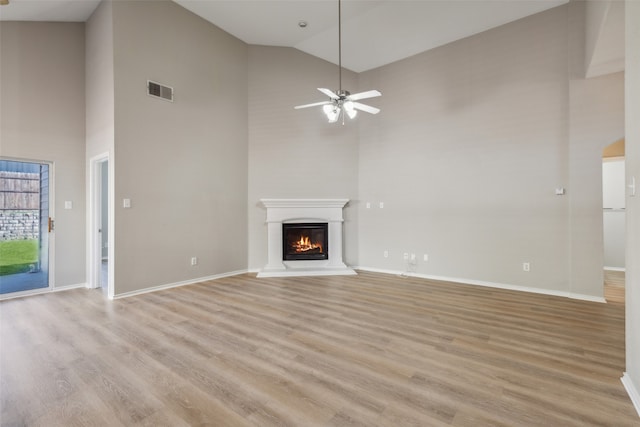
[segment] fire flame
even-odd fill
[[[301,236],[299,240],[295,242],[293,246],[297,252],[306,252],[311,250],[318,249],[322,254],[323,250],[321,243],[312,243],[309,238],[310,237],[305,236]]]

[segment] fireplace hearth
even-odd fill
[[[324,260],[328,259],[328,223],[283,223],[283,261],[308,260]]]

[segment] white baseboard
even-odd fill
[[[84,288],[88,285],[85,283],[78,284],[59,286],[52,286],[52,287],[36,289],[19,292],[15,292],[10,294],[6,294],[0,295],[0,300],[7,300],[15,298],[38,295],[43,294],[57,292],[70,290],[73,289]]]
[[[582,300],[593,302],[606,303],[606,300],[602,297],[591,296],[591,295],[578,294],[562,291],[534,288],[508,284],[498,283],[462,278],[430,275],[418,273],[397,271],[366,267],[353,267],[358,270],[397,275],[401,277],[413,277],[441,281],[480,286],[510,290],[556,296]]]
[[[622,377],[621,380],[639,416],[640,416],[640,393],[638,388],[634,384],[628,373],[625,372]]]
[[[165,284],[161,285],[123,293],[114,295],[113,299],[119,299],[133,296],[178,287],[202,282],[212,280],[220,279],[225,277],[229,277],[247,273],[247,270],[239,270],[236,271],[209,276],[191,279],[189,280]]]
[[[614,267],[604,266],[604,268],[603,269],[607,271],[614,271],[625,272],[626,270],[626,268],[622,267]]]
[[[65,291],[68,290],[80,288],[85,288],[89,285],[86,283],[81,283],[77,284],[60,286],[54,286],[51,290],[51,292]]]
[[[352,268],[356,269],[354,270],[359,270],[377,273],[385,274],[394,275],[402,277],[410,277],[410,275],[406,273],[399,271],[395,270],[383,269],[371,267],[356,266]]]
[[[603,297],[598,297],[590,295],[582,294],[578,294],[568,293],[567,297],[573,299],[583,300],[585,301],[601,303],[607,303],[606,299]]]
[[[348,267],[342,268],[322,268],[318,269],[310,268],[290,268],[283,270],[268,271],[262,270],[257,274],[257,278],[276,277],[293,277],[316,276],[325,276],[348,275],[357,275],[357,273],[352,269]]]

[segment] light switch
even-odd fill
[[[384,202],[379,202],[379,208],[382,209],[384,208]]]
[[[555,190],[555,194],[558,195],[564,195],[565,193],[565,188],[556,188]]]
[[[123,207],[126,208],[131,208],[131,200],[127,198],[126,198],[124,199],[123,200]]]
[[[371,208],[371,204],[370,202],[366,202],[366,208],[369,209]]]
[[[65,209],[69,210],[73,208],[73,204],[72,201],[65,201],[64,204],[64,209]]]

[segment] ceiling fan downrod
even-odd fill
[[[342,81],[341,79],[342,75],[341,54],[341,0],[338,0],[338,31],[339,45],[338,49],[339,57],[339,91],[339,96],[342,92],[342,87],[341,83]]]

